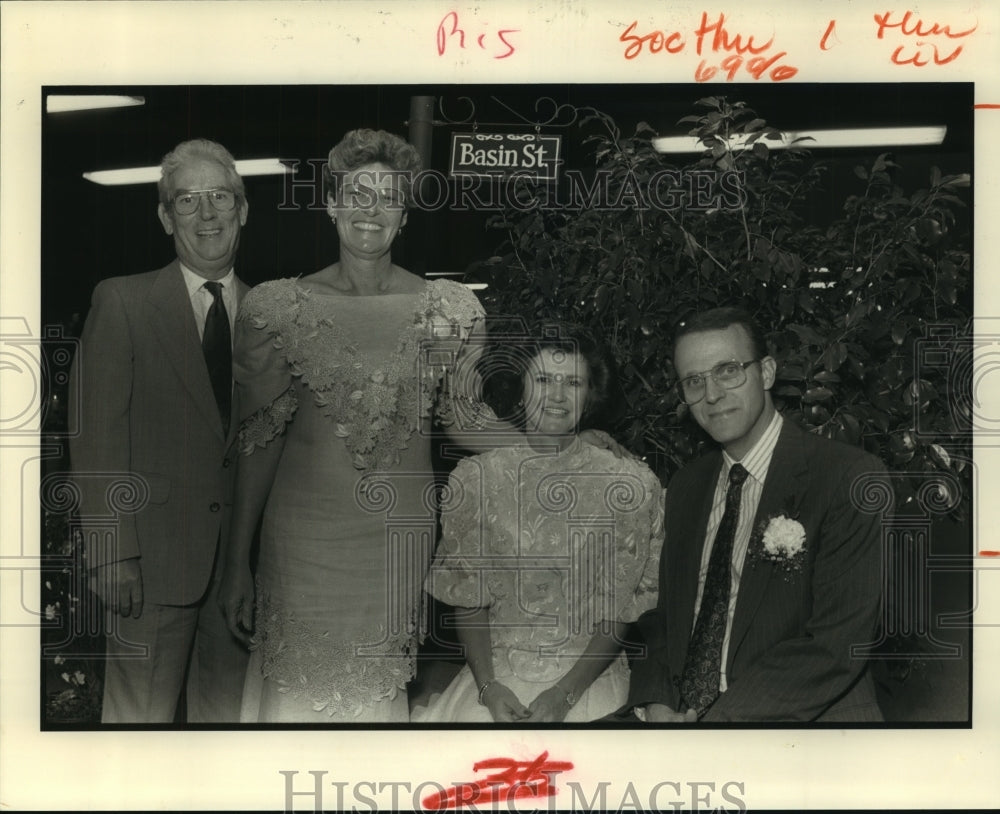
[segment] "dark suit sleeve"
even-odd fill
[[[628,704],[628,708],[654,703],[661,703],[676,709],[677,691],[670,679],[672,672],[669,666],[667,640],[667,616],[669,603],[667,574],[670,557],[670,547],[677,545],[678,541],[669,539],[667,530],[660,560],[657,606],[641,615],[636,624],[640,639],[643,643],[644,651],[632,660]],[[665,513],[668,518],[671,510],[671,489],[667,487]]]
[[[807,721],[815,719],[857,684],[866,666],[866,660],[851,657],[850,646],[871,643],[880,607],[881,573],[881,516],[861,512],[851,501],[851,485],[859,476],[884,471],[880,461],[868,455],[858,455],[848,467],[832,467],[814,488],[831,496],[819,531],[811,577],[812,610],[800,636],[779,641],[739,673],[702,719],[711,722],[742,721]]]
[[[127,310],[115,280],[105,280],[94,289],[91,308],[81,336],[81,344],[71,370],[72,390],[81,393],[78,424],[80,434],[70,442],[72,470],[81,495],[80,510],[82,516],[109,516],[112,511],[108,504],[108,487],[115,477],[130,472],[130,426],[129,413],[133,375],[131,330]],[[87,538],[86,547],[89,568],[140,555],[133,514],[119,513],[118,518],[117,548],[113,551],[105,550],[96,539]]]

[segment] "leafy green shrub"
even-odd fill
[[[770,148],[781,135],[744,104],[713,96],[697,101],[697,114],[683,118],[705,149],[694,162],[673,166],[653,148],[654,131],[643,122],[626,138],[608,115],[589,110],[580,123],[600,130],[587,139],[593,150],[594,173],[586,183],[607,182],[603,203],[579,195],[576,207],[545,205],[553,190],[518,178],[518,198],[489,223],[506,236],[495,255],[474,269],[491,281],[483,297],[488,312],[534,319],[563,318],[587,325],[610,343],[622,370],[628,414],[617,431],[624,444],[646,458],[663,479],[696,454],[706,439],[687,417],[674,389],[671,338],[675,324],[690,313],[723,304],[742,303],[760,320],[779,370],[774,396],[781,413],[817,433],[864,447],[881,457],[891,469],[917,473],[903,488],[916,488],[930,473],[948,471],[958,487],[941,496],[955,513],[963,512],[968,485],[972,418],[964,382],[953,382],[955,366],[921,366],[918,351],[930,343],[951,354],[970,353],[971,277],[968,235],[955,225],[968,175],[943,176],[933,167],[927,188],[906,193],[892,181],[897,166],[885,153],[856,168],[857,193],[847,197],[832,224],[809,222],[810,201],[823,193],[824,167],[812,159],[803,140],[781,150]],[[691,190],[682,205],[662,205],[669,194],[666,172],[701,185],[701,205],[692,205]],[[659,203],[648,191],[659,188]]]

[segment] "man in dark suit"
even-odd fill
[[[232,402],[231,335],[238,304],[248,287],[235,276],[233,263],[248,210],[242,179],[228,150],[214,142],[198,139],[182,143],[162,159],[158,214],[166,234],[173,236],[177,259],[158,271],[103,280],[95,289],[72,373],[81,391],[80,434],[71,444],[72,468],[81,493],[81,518],[108,515],[108,476],[122,475],[136,482],[144,503],[135,513],[119,513],[116,539],[85,536],[91,588],[104,602],[107,622],[107,655],[102,720],[108,722],[172,723],[187,674],[187,718],[193,722],[238,721],[247,652],[228,632],[215,600],[219,540],[225,536],[232,491],[231,461],[236,410]]]
[[[697,422],[722,447],[681,469],[666,489],[666,538],[662,556],[658,606],[638,621],[648,652],[633,665],[628,709],[647,722],[881,721],[871,677],[864,659],[852,657],[851,646],[873,642],[879,609],[882,568],[879,517],[861,512],[851,500],[852,483],[885,471],[880,461],[858,449],[805,432],[775,412],[770,393],[777,368],[749,314],[738,309],[722,308],[700,313],[681,326],[676,337],[674,356],[681,396]]]

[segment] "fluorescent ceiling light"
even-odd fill
[[[82,174],[85,179],[101,185],[121,185],[147,183],[156,183],[160,177],[160,166],[155,166],[86,172]],[[243,177],[262,175],[284,174],[290,172],[290,168],[275,158],[235,161],[237,172]]]
[[[939,145],[943,142],[947,131],[947,126],[929,126],[923,127],[868,128],[800,131],[782,133],[780,140],[761,137],[757,140],[773,150],[788,148],[796,139],[808,139],[796,145],[807,149]],[[660,153],[700,153],[707,149],[698,138],[687,136],[652,138],[653,148]],[[745,136],[730,139],[733,149],[748,149]]]
[[[49,95],[46,99],[46,112],[53,113],[145,105],[145,100],[143,96],[98,95]]]

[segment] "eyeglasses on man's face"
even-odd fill
[[[342,205],[346,205],[361,209],[369,209],[377,206],[393,209],[403,209],[405,197],[401,190],[391,187],[374,187],[364,184],[345,184],[342,188]]]
[[[709,370],[689,375],[678,382],[676,386],[681,399],[686,404],[690,406],[698,403],[705,398],[709,376],[718,385],[725,389],[736,389],[746,382],[747,378],[746,369],[751,365],[762,360],[755,359],[744,362],[739,362],[734,360],[720,363]]]
[[[176,195],[171,202],[174,212],[179,215],[190,215],[197,211],[200,206],[202,198],[206,198],[215,210],[221,212],[231,211],[235,207],[236,201],[236,194],[228,189],[219,188],[200,190],[189,190]]]

